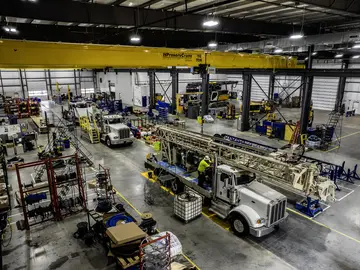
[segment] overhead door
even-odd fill
[[[269,88],[269,76],[265,75],[256,75],[258,76],[253,76],[251,92],[251,101],[262,101],[263,99],[266,100],[268,99],[266,95],[267,95]]]
[[[325,110],[330,111],[334,109],[339,81],[339,77],[314,77],[313,90],[312,95],[313,107],[314,109]],[[314,63],[313,68],[315,69],[319,68],[328,69],[341,69],[341,63]]]

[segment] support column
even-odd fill
[[[176,102],[176,96],[178,93],[179,81],[178,76],[179,78],[178,69],[177,71],[176,67],[172,67],[171,73],[172,81],[172,113],[175,114],[176,114],[177,103]]]
[[[75,95],[73,96],[77,96],[78,95],[77,86],[77,84],[76,71],[74,68],[74,77],[75,91]],[[94,91],[95,93],[95,88]]]
[[[275,80],[275,74],[271,74],[269,80],[269,84],[268,99],[270,100],[274,100],[274,96]]]
[[[152,71],[152,70],[148,72],[149,80],[149,89],[150,95],[149,108],[154,109],[155,107],[155,71]]]
[[[307,130],[309,121],[310,108],[312,95],[313,84],[314,78],[313,76],[309,74],[305,76],[305,84],[303,96],[303,100],[301,109],[300,126],[300,134],[307,134]],[[312,68],[312,61],[313,59],[312,54],[314,50],[314,45],[310,45],[308,49],[308,55],[307,70],[311,70]]]
[[[301,76],[301,87],[299,92],[300,102],[300,107],[301,105],[302,104],[305,90],[305,78],[306,80],[305,76]]]
[[[5,94],[3,82],[1,73],[1,69],[0,71],[0,82],[2,90],[2,93],[4,101],[5,101]]]
[[[20,80],[22,92],[23,94],[23,98],[25,99],[26,98],[25,93],[25,91],[24,86],[22,72],[20,68],[19,70]]]
[[[249,120],[250,111],[251,91],[252,79],[252,75],[250,74],[244,74],[243,77],[243,86],[242,101],[242,105],[241,124],[241,131],[248,131],[250,127]]]
[[[208,72],[204,70],[201,74],[202,80],[202,88],[201,86],[202,92],[202,101],[201,114],[202,118],[206,115],[208,114],[209,98],[209,76]]]
[[[50,70],[48,68],[48,74],[49,82],[49,86],[51,98],[52,98],[53,94],[52,83]]]
[[[346,77],[340,77],[338,87],[336,100],[334,109],[336,112],[340,112],[343,101],[345,89],[346,83]],[[346,70],[347,68],[348,70],[349,62],[348,60],[347,60],[343,60],[342,65],[342,69]]]

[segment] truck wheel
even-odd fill
[[[111,141],[109,137],[107,137],[106,140],[106,144],[109,148],[110,147],[112,146]]]
[[[231,227],[235,235],[236,234],[238,236],[244,236],[249,234],[249,226],[247,222],[244,217],[239,214],[237,214],[231,217]]]
[[[176,194],[180,193],[184,191],[184,185],[181,181],[176,178],[175,180],[171,182],[171,188],[174,193],[175,194]]]

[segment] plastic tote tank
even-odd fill
[[[187,222],[192,220],[201,215],[202,211],[202,198],[198,195],[192,192],[187,191],[187,192],[182,193],[175,196],[174,203],[174,214],[182,220],[187,223]]]

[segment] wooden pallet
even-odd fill
[[[136,265],[140,263],[140,257],[138,256],[135,256],[131,257],[117,257],[116,260],[118,264],[122,269],[126,269]]]

